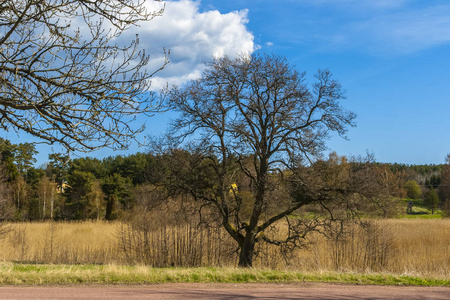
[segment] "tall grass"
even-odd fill
[[[214,266],[233,266],[236,260],[236,249],[233,244],[230,237],[223,231],[215,228],[199,228],[194,224],[189,223],[182,225],[163,226],[155,230],[137,230],[130,224],[121,224],[119,235],[119,252],[127,264],[141,264],[150,265],[156,267],[168,267],[166,266],[181,267]]]
[[[237,260],[236,246],[227,234],[219,228],[199,227],[193,223],[159,225],[153,222],[141,224],[96,222],[64,223],[11,223],[12,230],[0,239],[0,260],[5,261],[64,264],[120,264],[147,265],[155,267],[235,267]],[[345,234],[335,235],[331,232],[328,239],[319,234],[311,236],[309,247],[297,250],[288,256],[274,246],[266,244],[259,244],[254,262],[255,268],[286,270],[306,272],[328,272],[335,271],[358,272],[385,272],[393,274],[437,278],[450,278],[450,220],[442,219],[435,220],[415,219],[392,219],[372,221],[363,227],[349,227]]]
[[[117,255],[117,247],[115,246],[114,235],[118,224],[114,224],[103,222],[86,222],[68,223],[46,222],[36,223],[14,223],[10,225],[10,232],[0,239],[0,260],[7,261],[43,263],[56,263],[77,264],[82,263],[101,264],[114,262]]]

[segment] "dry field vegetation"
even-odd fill
[[[215,228],[199,228],[192,224],[156,226],[150,222],[130,224],[101,222],[55,223],[14,223],[10,225],[12,230],[0,240],[0,261],[7,262],[58,264],[148,265],[155,267],[235,267],[237,260],[236,248],[226,233]],[[309,246],[285,256],[279,248],[263,244],[259,248],[255,264],[255,268],[305,272],[333,272],[382,273],[433,278],[450,278],[450,219],[389,219],[372,221],[365,228],[355,227],[350,228],[345,235],[332,236],[328,240],[321,235],[312,236]]]

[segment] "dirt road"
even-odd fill
[[[188,284],[163,284],[128,286],[72,286],[16,287],[6,286],[0,287],[0,299],[164,299],[218,299],[222,300],[235,299],[365,299],[450,299],[450,288],[440,287],[406,287],[384,286],[366,286],[319,284],[312,283],[300,284]]]

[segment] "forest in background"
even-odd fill
[[[49,162],[39,167],[34,166],[37,152],[34,144],[28,143],[13,144],[5,139],[0,139],[1,170],[1,179],[0,220],[7,221],[63,220],[113,220],[126,218],[132,211],[149,210],[159,206],[166,198],[160,186],[167,176],[171,159],[166,155],[157,155],[150,153],[138,153],[126,156],[112,156],[101,159],[88,157],[70,159],[66,154],[54,153],[49,155]],[[442,210],[445,217],[450,196],[450,163],[438,165],[412,165],[380,163],[372,161],[353,161],[343,157],[336,159],[337,154],[331,154],[329,158],[323,160],[330,164],[363,164],[370,169],[376,184],[381,188],[377,189],[379,201],[374,205],[363,205],[358,208],[366,215],[392,217],[405,212],[406,206],[405,199],[418,200],[433,213]],[[180,150],[177,155],[185,155],[187,162],[192,154],[185,150]],[[244,183],[236,183],[236,187],[245,195]]]

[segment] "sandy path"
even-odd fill
[[[304,284],[186,284],[162,284],[127,286],[122,285],[112,286],[60,286],[18,287],[6,286],[0,287],[0,299],[219,299],[223,300],[228,299],[450,299],[450,287],[410,287],[339,285],[310,283]]]

